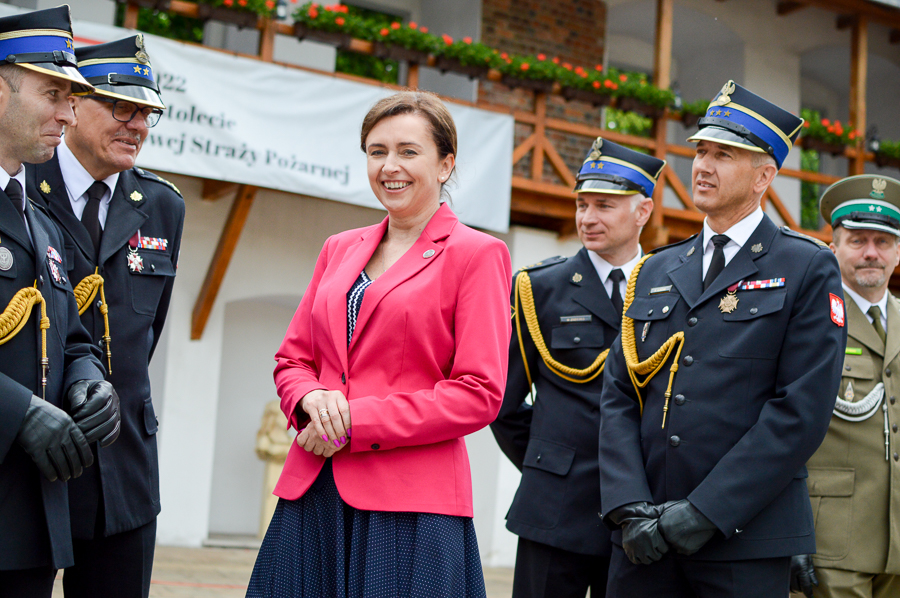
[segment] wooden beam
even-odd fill
[[[191,339],[197,340],[201,339],[207,322],[222,282],[224,278],[256,194],[259,188],[249,185],[241,185],[230,211],[202,286],[192,312]]]
[[[269,62],[273,61],[274,57],[274,50],[276,30],[276,21],[271,18],[261,18],[262,26],[259,37],[258,51],[260,59]]]
[[[866,16],[860,15],[854,24],[851,34],[851,61],[849,111],[850,124],[859,131],[866,132],[867,120],[866,89],[868,58],[868,20]],[[857,155],[850,161],[848,175],[854,175],[863,174],[865,170],[864,142],[864,136],[860,135],[856,141]]]
[[[537,181],[542,181],[543,175],[543,169],[544,147],[547,142],[545,135],[545,127],[547,94],[538,92],[534,94],[534,111],[536,118],[535,129],[534,133],[535,137],[535,147],[532,154],[531,175],[532,180]]]
[[[123,21],[123,27],[127,29],[137,29],[138,23],[139,9],[138,5],[130,3],[126,5]]]
[[[857,15],[839,15],[836,19],[836,28],[839,30],[845,30],[850,28],[856,23],[857,19]]]
[[[781,1],[777,3],[776,10],[777,15],[781,16],[785,16],[797,11],[806,7],[807,6],[803,2],[789,1]]]
[[[203,200],[212,201],[218,200],[234,191],[238,186],[238,184],[224,181],[209,179],[203,179],[201,196]]]
[[[674,0],[657,0],[656,23],[654,51],[654,65],[653,82],[659,89],[669,89],[671,85],[671,78],[674,8]],[[658,181],[664,184],[657,184],[653,197],[654,209],[641,236],[644,243],[655,246],[665,244],[668,239],[668,232],[664,226],[662,209],[665,186],[664,181]],[[665,109],[662,116],[654,120],[654,143],[653,153],[656,158],[664,160],[667,153],[667,143],[668,109]]]
[[[408,65],[407,87],[411,89],[418,89],[419,83],[419,66],[417,63],[413,63],[409,62]]]
[[[564,160],[553,146],[547,141],[544,146],[544,150],[555,172],[564,183],[573,189],[576,183],[575,176],[572,174]]]
[[[766,191],[764,195],[772,204],[776,211],[785,223],[788,226],[793,229],[797,229],[798,225],[777,194],[771,186]]]
[[[527,154],[535,148],[536,136],[533,132],[529,137],[524,140],[519,146],[514,149],[512,161],[514,165],[520,161]]]

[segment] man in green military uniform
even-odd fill
[[[827,189],[820,201],[821,214],[835,228],[831,248],[839,260],[847,306],[848,340],[840,388],[826,439],[808,463],[808,486],[816,522],[816,554],[793,557],[792,588],[811,598],[883,598],[900,596],[900,492],[895,485],[900,484],[900,406],[895,403],[900,390],[896,374],[900,373],[900,303],[887,290],[890,276],[900,261],[900,180],[874,175],[862,175],[845,178]]]

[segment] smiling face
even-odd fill
[[[424,215],[430,216],[439,206],[441,187],[453,170],[455,159],[452,153],[441,157],[435,144],[430,124],[424,117],[414,113],[408,113],[384,118],[372,128],[365,140],[368,178],[373,192],[392,218],[414,220]]]
[[[882,231],[863,229],[847,229],[839,225],[835,229],[831,248],[838,260],[843,282],[850,288],[868,300],[875,302],[881,299],[886,288],[891,274],[900,262],[900,246],[895,235]]]
[[[148,131],[145,123],[140,113],[128,123],[117,121],[113,116],[113,108],[111,104],[85,97],[72,99],[77,123],[66,129],[65,141],[76,157],[95,180],[101,180],[116,173],[131,169],[134,165]]]
[[[0,117],[0,165],[10,174],[17,172],[22,162],[41,163],[50,159],[60,142],[64,126],[69,125],[75,120],[68,99],[71,88],[68,81],[28,70],[17,83],[18,91],[14,92],[9,83],[0,77],[0,95],[4,96],[5,109]]]
[[[619,266],[629,261],[637,254],[639,237],[641,228],[648,221],[653,205],[652,200],[642,196],[587,192],[578,194],[576,201],[576,229],[580,240],[586,248],[596,253],[614,266]]]

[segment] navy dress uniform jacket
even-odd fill
[[[40,473],[30,457],[15,441],[32,395],[41,396],[41,357],[40,306],[36,304],[23,329],[11,340],[0,346],[0,571],[50,566],[58,568],[71,565],[73,560],[66,481],[50,482]],[[99,360],[99,353],[79,320],[76,303],[68,277],[62,263],[64,242],[62,236],[47,214],[29,202],[25,210],[31,234],[30,241],[22,218],[6,195],[0,189],[0,247],[12,253],[12,265],[0,273],[0,311],[4,310],[16,292],[25,287],[37,286],[45,301],[50,325],[46,335],[49,370],[45,398],[54,405],[63,409],[64,394],[75,381],[91,379],[100,380],[103,375]]]
[[[43,203],[65,235],[65,249],[69,275],[75,285],[99,266],[99,274],[104,278],[111,339],[111,374],[107,377],[120,397],[121,431],[116,443],[105,449],[93,444],[97,462],[86,474],[70,482],[70,498],[74,538],[91,539],[94,535],[101,488],[105,519],[101,528],[106,536],[135,529],[153,520],[160,511],[157,434],[157,420],[152,403],[148,365],[163,328],[172,292],[186,206],[181,196],[172,186],[155,175],[136,168],[121,172],[110,202],[97,263],[89,234],[72,210],[57,157],[45,163],[27,166],[27,183],[30,196]],[[141,271],[132,271],[128,265],[129,241],[139,232],[142,237],[160,238],[168,240],[166,249],[137,249],[144,265]],[[105,323],[99,309],[99,292],[92,305],[81,317],[96,346],[101,346]]]
[[[840,379],[847,328],[832,321],[831,295],[842,301],[841,279],[836,258],[827,248],[785,229],[778,229],[767,216],[707,290],[703,291],[701,235],[660,251],[645,262],[636,283],[634,299],[625,314],[633,320],[639,360],[644,361],[677,331],[684,331],[685,340],[673,386],[666,424],[662,427],[663,407],[672,356],[642,392],[643,417],[627,370],[619,338],[607,361],[601,403],[600,455],[603,513],[639,500],[657,504],[687,498],[721,530],[691,560],[733,560],[767,558],[815,552],[813,520],[807,488],[805,464],[827,432]],[[736,291],[737,307],[730,313],[721,312],[718,304],[735,282],[785,278],[784,287]],[[616,531],[612,541],[621,542],[621,531]],[[844,323],[844,313],[837,313],[835,319]]]
[[[533,407],[524,402],[530,390],[517,333],[514,324],[509,355],[509,373],[501,410],[491,429],[501,449],[522,473],[519,487],[507,517],[507,528],[521,537],[580,554],[610,556],[610,533],[599,519],[600,503],[597,433],[600,424],[599,401],[603,375],[583,384],[567,381],[550,371],[540,356],[522,318],[522,336],[529,369],[536,388],[536,396]],[[567,366],[582,369],[590,365],[602,351],[610,347],[619,332],[621,321],[585,249],[569,259],[555,258],[528,269],[541,331],[552,357]]]

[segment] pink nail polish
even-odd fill
[[[341,445],[339,441],[338,440],[334,440],[333,442],[336,447],[340,447]]]
[[[327,435],[323,435],[323,437],[322,435],[323,441],[328,441],[328,437]]]
[[[351,435],[351,428],[348,428],[347,431],[347,437],[349,438]]]
[[[342,436],[340,439],[341,446],[342,445],[346,443],[346,437]]]

